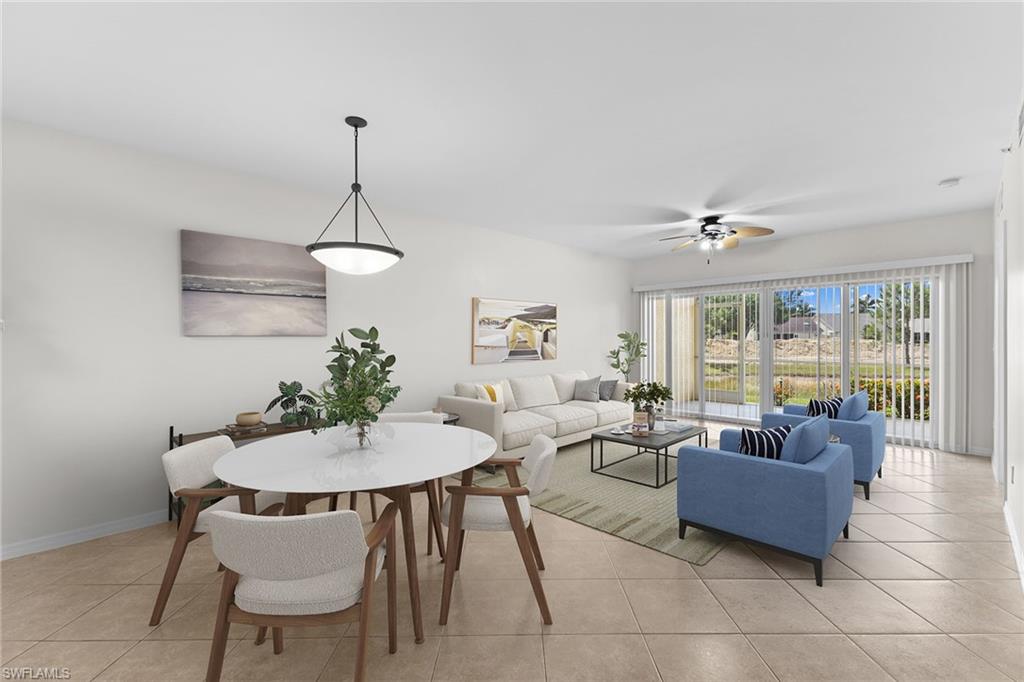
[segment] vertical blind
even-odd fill
[[[781,410],[781,404],[867,391],[870,409],[885,413],[890,442],[964,452],[967,446],[967,332],[969,316],[969,262],[947,264],[692,287],[640,292],[641,333],[650,349],[640,369],[644,380],[666,382],[673,391],[675,413],[692,416],[754,422],[763,411]]]

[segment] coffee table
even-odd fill
[[[650,432],[645,436],[634,436],[628,432],[621,434],[613,434],[611,429],[596,432],[592,434],[590,444],[590,472],[653,488],[660,488],[676,480],[675,475],[669,480],[668,467],[668,459],[677,459],[676,455],[669,454],[669,448],[696,436],[698,446],[707,447],[708,441],[707,429],[699,426],[691,426],[679,431],[668,431],[661,433]],[[631,459],[650,454],[654,454],[655,484],[609,473],[606,469]],[[636,447],[636,453],[605,464],[604,455],[604,441]],[[595,442],[598,443],[598,465],[595,467]]]

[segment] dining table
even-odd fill
[[[397,502],[400,512],[415,641],[422,644],[424,636],[417,567],[410,487],[461,472],[463,481],[472,480],[472,469],[492,456],[497,446],[494,438],[482,432],[462,427],[438,424],[389,422],[373,424],[367,441],[361,448],[354,430],[340,426],[276,436],[237,448],[218,459],[214,466],[214,474],[227,484],[256,490],[286,493],[286,513],[304,513],[306,501],[330,494],[373,490]]]

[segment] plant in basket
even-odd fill
[[[671,389],[659,382],[638,382],[625,391],[625,399],[633,404],[634,414],[632,430],[635,435],[643,436],[653,428],[656,408],[673,398]]]

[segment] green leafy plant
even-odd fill
[[[360,442],[365,438],[365,427],[378,419],[378,414],[395,400],[402,387],[391,385],[390,379],[396,360],[395,355],[386,353],[379,344],[379,332],[374,326],[367,330],[352,328],[347,332],[359,342],[358,346],[349,346],[343,334],[336,338],[335,343],[327,352],[336,355],[327,367],[330,377],[320,392],[312,392],[327,424],[332,425],[341,423],[360,426]]]
[[[673,398],[671,389],[659,382],[639,382],[627,389],[624,395],[625,400],[632,402],[635,412],[649,411]]]
[[[316,400],[312,395],[304,393],[302,384],[296,380],[289,383],[282,381],[278,384],[279,394],[267,406],[265,413],[268,413],[279,404],[283,411],[281,422],[287,426],[303,426],[314,422],[318,416],[315,406]]]
[[[646,356],[647,342],[641,340],[639,332],[623,331],[617,335],[621,342],[619,346],[609,351],[608,357],[611,367],[623,375],[624,381],[628,381],[631,370],[638,362]]]

